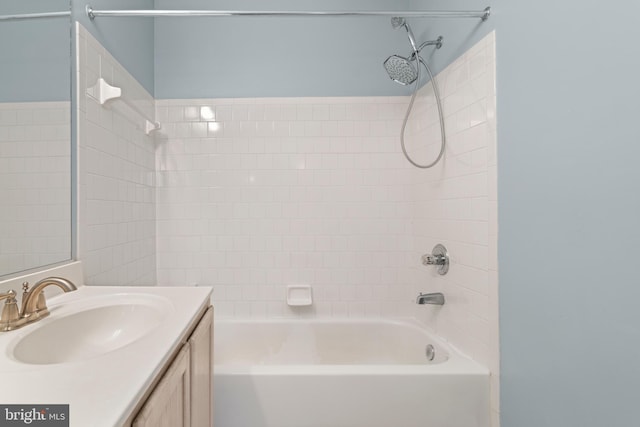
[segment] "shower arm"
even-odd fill
[[[418,47],[417,52],[419,53],[424,47],[432,45],[435,45],[438,50],[442,47],[443,38],[444,37],[440,36],[435,40],[427,41],[424,42]]]
[[[412,61],[416,59],[416,54],[420,53],[422,49],[428,46],[435,46],[437,50],[438,48],[439,50],[442,46],[443,42],[443,37],[439,35],[438,39],[423,42],[417,49],[410,54],[409,59],[410,60]]]

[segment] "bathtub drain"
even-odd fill
[[[433,361],[435,357],[435,349],[432,344],[428,344],[426,347],[425,351],[426,357],[428,361]]]

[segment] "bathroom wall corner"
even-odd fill
[[[491,32],[436,76],[436,80],[442,96],[446,127],[447,143],[444,159],[433,168],[425,170],[414,169],[412,177],[413,223],[414,292],[442,292],[447,300],[444,306],[420,305],[411,310],[417,319],[473,358],[486,366],[491,372],[491,405],[495,421],[499,412],[498,387],[499,371],[498,287],[497,242],[497,166],[495,64],[495,33]],[[439,129],[432,85],[427,85],[420,90],[414,109],[422,117],[433,117],[430,121],[419,121],[411,118],[407,127],[407,150],[421,162],[437,155],[438,145],[434,143],[425,145],[425,141],[439,141]],[[419,264],[420,255],[430,252],[437,242],[447,246],[451,259],[450,271],[444,276],[438,275],[434,269]]]
[[[81,24],[77,23],[77,99],[78,183],[78,259],[83,261],[87,285],[152,285],[156,283],[155,234],[155,151],[154,138],[145,134],[143,119],[118,99],[103,105],[87,93],[87,89],[92,88],[101,77],[110,84],[122,88],[123,97],[133,103],[149,117],[154,117],[155,111],[154,99]]]

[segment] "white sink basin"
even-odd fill
[[[80,361],[93,358],[115,351],[137,341],[156,329],[171,312],[171,304],[167,299],[150,295],[134,294],[130,295],[122,294],[98,299],[88,308],[84,302],[76,311],[67,309],[67,313],[57,313],[53,309],[51,316],[29,326],[31,330],[17,339],[9,350],[10,356],[16,361],[29,364],[46,365]]]
[[[81,281],[76,291],[51,296],[47,301],[51,315],[14,331],[0,333],[0,392],[0,402],[9,403],[40,402],[59,402],[71,405],[71,426],[111,427],[129,425],[134,403],[145,398],[149,385],[188,337],[190,325],[197,321],[197,315],[210,304],[211,287],[116,286],[82,286]],[[19,290],[19,282],[14,287]]]

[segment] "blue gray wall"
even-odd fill
[[[80,22],[145,88],[150,94],[154,94],[154,20],[150,18],[139,18],[113,17],[91,20],[86,16],[85,7],[89,3],[95,10],[148,9],[154,9],[154,0],[89,0],[85,1],[71,0],[74,19]]]
[[[444,39],[442,48],[438,50],[428,48],[422,51],[434,73],[439,72],[463,54],[473,45],[495,28],[495,19],[491,18],[484,22],[480,19],[468,18],[424,19],[411,18],[407,20],[410,24],[418,42],[435,39],[440,35]],[[466,10],[481,11],[492,4],[492,0],[458,0],[454,3],[449,0],[409,0],[408,10]]]
[[[34,20],[4,21],[0,22],[0,83],[0,102],[61,101],[70,99],[70,45],[70,17],[60,17]],[[28,14],[35,13],[69,11],[69,0],[0,0],[0,15]]]
[[[86,3],[73,0],[74,16],[157,98],[304,96],[405,95],[411,90],[393,83],[386,75],[381,63],[391,54],[409,55],[410,47],[404,29],[393,30],[388,18],[188,18],[153,19],[149,18],[101,18],[91,21],[85,16]],[[351,0],[346,6],[343,0],[326,0],[319,6],[315,0],[280,0],[274,1],[246,0],[240,3],[233,0],[182,0],[179,5],[172,0],[95,0],[89,3],[96,9],[168,9],[263,10],[420,10],[451,9],[447,1],[430,2],[411,0]],[[446,42],[441,50],[426,49],[424,53],[437,73],[492,28],[477,21],[455,20],[460,25],[451,32],[446,21],[410,19],[419,42],[443,35]],[[486,3],[472,5],[474,9],[483,9]]]
[[[385,58],[394,53],[407,55],[411,49],[404,32],[392,30],[389,18],[228,18],[157,19],[155,31],[155,85],[157,98],[307,96],[390,95],[406,94],[408,90],[390,81],[381,65]],[[406,9],[408,0],[351,0],[347,5],[341,0],[312,1],[290,0],[269,1],[251,0],[240,2],[233,0],[187,0],[180,2],[180,8],[195,9],[249,10],[383,10]],[[175,0],[156,0],[156,9],[176,8]]]
[[[561,1],[543,0],[533,3],[494,0],[497,52],[499,176],[499,239],[502,426],[507,427],[626,427],[640,425],[638,406],[640,399],[640,284],[638,265],[640,242],[640,129],[638,119],[639,78],[640,3],[621,0],[605,2],[570,0]]]
[[[46,19],[11,21],[0,22],[0,40],[4,41],[0,45],[0,102],[52,101],[69,100],[72,82],[70,73],[72,49],[71,36],[71,18],[51,18]],[[152,95],[154,90],[154,26],[153,19],[141,19],[113,18],[91,21],[86,17],[85,8],[87,2],[71,0],[73,19],[81,22],[141,83]],[[0,15],[65,11],[70,9],[70,0],[0,0]],[[153,9],[153,0],[94,0],[89,2],[95,9]]]

